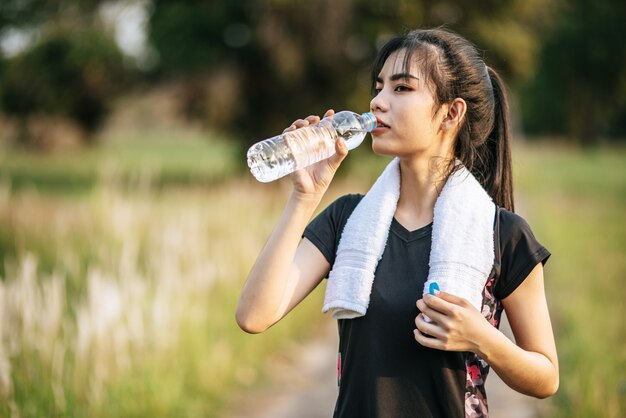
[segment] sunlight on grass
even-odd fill
[[[585,152],[550,147],[519,150],[516,177],[521,205],[539,240],[550,249],[553,254],[546,267],[546,284],[556,335],[561,367],[561,386],[556,398],[558,417],[621,417],[626,410],[626,329],[622,323],[626,317],[624,277],[626,277],[626,224],[623,217],[626,212],[626,149],[620,148]]]
[[[33,188],[41,192],[73,194],[87,192],[103,177],[114,177],[131,186],[135,183],[150,180],[153,186],[168,185],[206,184],[227,179],[244,169],[245,161],[240,158],[242,151],[237,143],[217,138],[206,138],[194,133],[183,134],[179,132],[159,132],[146,134],[142,137],[128,134],[104,141],[98,146],[49,154],[37,154],[16,150],[0,152],[0,178],[10,178],[12,188],[18,190]]]
[[[320,316],[322,288],[281,323],[262,335],[250,336],[237,329],[234,319],[236,302],[245,277],[281,212],[289,191],[288,181],[260,185],[248,175],[237,177],[243,155],[225,142],[213,146],[195,140],[186,145],[155,141],[148,147],[137,140],[116,142],[86,153],[44,157],[18,154],[5,155],[0,170],[0,326],[0,416],[187,417],[222,417],[233,392],[259,385],[269,378],[266,363],[290,341],[305,339],[328,317]],[[561,387],[554,401],[556,417],[623,417],[626,397],[626,329],[622,323],[625,317],[626,235],[626,150],[622,148],[587,151],[541,146],[514,149],[517,206],[539,239],[553,254],[546,267],[546,286],[560,355]],[[318,211],[344,193],[365,192],[387,162],[364,149],[351,154]],[[66,184],[67,179],[84,177],[86,183],[75,190]]]
[[[293,319],[262,336],[248,337],[237,328],[233,317],[240,287],[280,208],[281,189],[264,193],[243,180],[211,188],[160,193],[147,189],[126,193],[109,184],[101,184],[86,198],[74,201],[35,194],[5,194],[0,205],[0,221],[13,237],[14,251],[5,253],[5,272],[0,288],[0,415],[39,416],[216,416],[232,388],[254,384],[263,378],[262,359],[278,349],[283,341],[311,331],[320,318],[319,295],[296,312]],[[318,320],[309,320],[314,313]]]

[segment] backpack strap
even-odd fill
[[[497,205],[494,220],[494,265],[490,276],[498,279],[501,271],[501,254],[500,231],[500,218],[501,208]]]

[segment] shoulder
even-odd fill
[[[329,207],[335,206],[339,210],[345,215],[349,216],[359,203],[365,195],[359,194],[347,194],[335,200]]]
[[[342,231],[348,219],[364,195],[356,194],[348,194],[337,199],[320,212],[309,224],[304,231],[303,236],[313,243],[322,253],[332,266],[336,250]]]
[[[518,238],[525,234],[532,234],[531,228],[527,221],[521,216],[503,208],[499,208],[499,219],[500,239],[503,240]]]
[[[503,208],[499,208],[499,223],[498,221],[500,248],[503,256],[519,247],[527,248],[529,250],[537,250],[544,247],[538,241],[529,223],[523,217],[516,213],[510,211]]]
[[[360,194],[348,194],[340,197],[335,200],[322,210],[320,212],[317,218],[326,218],[338,227],[346,222],[350,215],[364,196]]]
[[[356,206],[364,196],[365,195],[359,194],[347,194],[338,198],[330,204],[333,205],[337,204],[340,205],[356,207]]]
[[[545,263],[550,256],[550,252],[537,240],[528,222],[522,216],[499,207],[498,228],[499,228],[498,245],[500,275],[496,288],[496,295],[500,300],[509,295],[526,277],[538,263]]]

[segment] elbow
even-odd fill
[[[541,399],[545,399],[555,395],[558,390],[559,386],[559,379],[558,374],[552,381],[542,387],[541,390],[534,394],[535,397]]]
[[[550,389],[545,395],[544,399],[554,395],[557,393],[559,386],[560,382],[559,381],[558,375],[553,384],[550,388]]]
[[[249,334],[259,334],[267,330],[267,327],[258,326],[258,325],[248,321],[237,319],[237,323],[240,329]]]
[[[249,334],[258,334],[263,332],[267,330],[269,326],[259,323],[259,321],[255,321],[251,314],[242,309],[238,308],[235,317],[237,324],[241,330]]]

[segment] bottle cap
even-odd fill
[[[363,125],[367,132],[369,132],[373,131],[376,127],[377,121],[376,117],[373,113],[369,112],[368,112],[361,114],[361,120]]]

